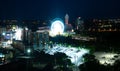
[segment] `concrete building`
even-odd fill
[[[48,48],[49,38],[49,32],[46,30],[39,30],[36,32],[34,32],[33,41],[34,41],[33,44],[34,49],[39,49]]]
[[[67,13],[65,16],[65,24],[69,24],[69,15]]]

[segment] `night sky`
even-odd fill
[[[0,0],[0,19],[52,19],[57,17],[62,18],[64,18],[65,14],[68,13],[70,17],[70,18],[74,19],[79,16],[87,18],[103,18],[107,17],[110,18],[114,18],[119,17],[120,19],[120,0]]]

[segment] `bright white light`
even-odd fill
[[[4,57],[6,56],[1,53],[0,54],[0,57]]]
[[[28,30],[27,26],[26,28],[25,26],[25,30]]]
[[[12,44],[12,41],[10,40],[7,41],[8,44]]]
[[[112,65],[114,64],[116,60],[120,59],[120,55],[119,57],[118,54],[114,53],[104,52],[95,52],[94,54],[96,59],[98,59],[100,63],[100,64],[107,65],[109,64]],[[115,56],[118,56],[116,59]]]
[[[5,32],[3,32],[2,35],[5,36]]]
[[[28,48],[27,53],[30,53],[32,51],[29,49]]]
[[[22,34],[22,29],[18,28],[20,29],[16,29],[15,38],[15,40],[22,40],[22,36],[21,38]]]
[[[59,20],[57,20],[53,22],[51,26],[51,33],[54,35],[62,34],[64,30],[64,24]]]
[[[84,62],[83,58],[83,54],[84,55],[87,53],[89,53],[89,50],[85,49],[81,48],[83,49],[78,49],[73,47],[67,48],[69,47],[62,46],[56,45],[58,46],[55,46],[52,48],[45,51],[45,53],[47,53],[51,55],[54,55],[54,53],[59,52],[64,53],[68,56],[71,61],[71,63],[76,64],[74,65],[78,66]]]

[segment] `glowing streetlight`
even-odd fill
[[[27,53],[31,53],[31,49],[27,49]]]

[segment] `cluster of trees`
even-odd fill
[[[113,66],[112,66],[108,64],[107,66],[103,65],[102,66],[96,58],[95,60],[95,56],[90,54],[86,54],[84,57],[85,59],[85,63],[83,63],[83,64],[79,66],[80,70],[81,71],[120,71],[119,64],[120,66],[120,60],[116,60],[116,61]]]
[[[65,53],[62,53],[58,52],[53,55],[48,54],[43,51],[45,50],[38,51],[38,50],[34,52],[35,57],[36,55],[35,61],[37,61],[47,64],[43,69],[43,71],[49,71],[47,70],[52,71],[57,71],[61,70],[65,71],[69,70],[68,66],[72,66],[73,65],[70,60],[69,58],[68,60],[68,55],[67,57]]]

